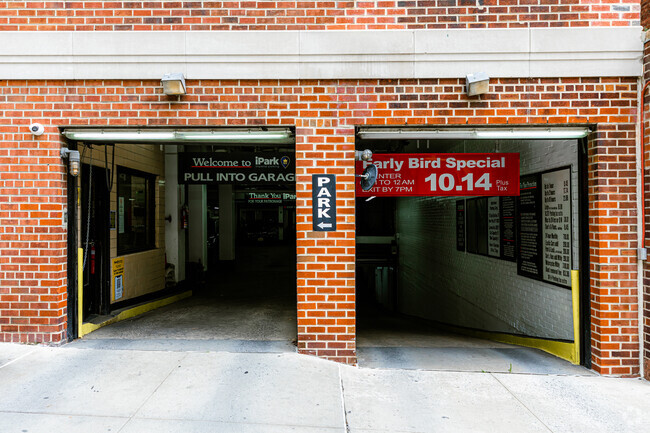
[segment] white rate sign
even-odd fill
[[[570,169],[568,168],[542,174],[542,182],[543,262],[543,280],[571,287],[571,269],[572,263],[571,232],[571,204]]]

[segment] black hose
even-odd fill
[[[104,146],[105,154],[105,169],[106,185],[108,193],[110,193],[112,189],[114,180],[115,154],[115,144],[113,145],[112,156],[110,182],[109,181],[108,168],[107,145]]]

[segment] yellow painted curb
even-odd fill
[[[456,333],[473,337],[515,345],[539,349],[575,364],[580,363],[574,360],[574,342],[569,342],[557,341],[538,338],[521,336],[502,333],[461,328],[450,325],[444,325]]]
[[[190,290],[179,294],[161,299],[127,309],[121,312],[117,315],[99,324],[87,323],[83,323],[78,337],[82,337],[96,330],[108,325],[134,317],[153,310],[170,304],[192,296],[192,291]]]

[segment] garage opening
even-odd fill
[[[293,351],[296,336],[296,234],[294,134],[288,127],[214,130],[144,130],[137,133],[121,131],[68,130],[64,133],[80,151],[82,165],[78,227],[83,285],[78,333],[86,344],[148,348],[169,347],[248,351]]]
[[[357,132],[356,150],[372,150],[372,160],[356,162],[358,175],[371,163],[379,169],[376,183],[367,191],[357,186],[357,274],[358,356],[360,365],[480,371],[569,372],[576,368],[561,357],[576,364],[588,362],[588,331],[588,252],[586,236],[585,151],[587,129],[484,129],[485,139],[475,130],[392,129],[360,128]],[[511,156],[516,163],[499,172],[499,165],[508,165]],[[504,189],[516,186],[510,193]]]

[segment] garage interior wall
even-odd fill
[[[427,197],[423,198],[401,198],[397,200],[397,231],[399,235],[399,283],[398,307],[401,313],[463,327],[552,339],[573,340],[572,298],[570,289],[517,275],[517,263],[456,250],[456,202],[459,198]],[[577,140],[519,141],[510,140],[495,142],[465,142],[449,152],[520,152],[521,176],[571,165],[572,241],[572,269],[579,269]]]
[[[161,290],[165,288],[165,227],[164,223],[165,197],[165,174],[164,153],[159,145],[141,144],[115,144],[115,169],[122,167],[131,169],[154,175],[155,207],[155,248],[145,251],[118,256],[117,249],[117,230],[110,230],[110,258],[109,269],[114,258],[124,257],[124,280],[123,295],[118,301],[123,301]],[[104,145],[95,145],[92,151],[88,148],[84,151],[85,146],[80,145],[79,150],[83,157],[82,163],[87,165],[92,159],[92,164],[96,167],[105,167]],[[113,181],[113,186],[110,193],[110,210],[115,211],[117,216],[118,204],[117,187],[118,177],[116,172]],[[79,238],[81,247],[85,240],[84,223],[80,221],[80,229]],[[108,165],[111,166],[112,150],[109,145],[108,152]],[[117,302],[114,298],[114,292],[111,288],[111,303]],[[78,213],[81,219],[81,208]],[[78,185],[83,189],[85,185]]]

